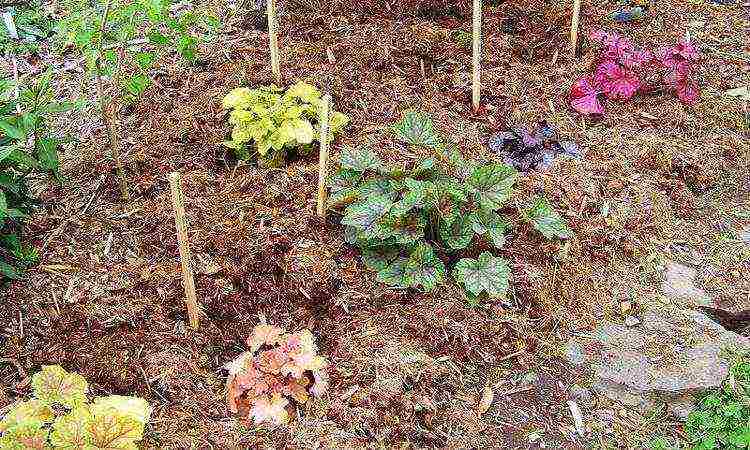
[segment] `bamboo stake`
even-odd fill
[[[15,108],[18,115],[22,113],[20,102],[20,83],[18,65],[17,57],[14,52],[11,52],[11,57],[14,85],[14,99],[16,102]],[[12,14],[6,11],[2,13],[4,23],[9,35],[12,40],[19,40],[20,38],[18,34]]]
[[[482,48],[481,41],[482,15],[482,0],[473,0],[473,65],[472,88],[472,102],[474,111],[478,110],[480,105],[481,73],[481,52]]]
[[[267,0],[267,13],[268,27],[270,51],[271,63],[271,68],[278,84],[281,84],[280,59],[278,41],[276,15],[275,0]]]
[[[105,7],[100,28],[100,38],[97,58],[95,59],[94,66],[96,87],[103,119],[107,128],[111,152],[115,163],[121,195],[123,200],[128,201],[130,197],[119,151],[119,143],[116,125],[116,114],[111,109],[112,104],[105,97],[103,82],[101,75],[102,69],[100,60],[103,48],[103,38],[111,8],[112,0],[108,0]]]
[[[577,50],[578,42],[578,35],[580,15],[581,4],[581,0],[574,0],[570,34],[571,48],[571,53],[575,56]]]
[[[325,217],[326,209],[327,194],[326,185],[329,148],[329,119],[332,101],[330,95],[326,94],[323,98],[320,107],[319,115],[319,120],[321,128],[320,135],[319,177],[318,184],[318,192],[317,213],[318,217]]]
[[[191,255],[188,238],[183,197],[181,186],[181,176],[179,172],[173,172],[168,177],[170,184],[179,247],[186,301],[190,325],[193,329],[197,329],[199,324],[198,313],[198,306],[191,261]]]

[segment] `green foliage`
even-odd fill
[[[33,398],[16,404],[0,422],[0,448],[7,449],[45,448],[95,449],[138,449],[136,443],[142,439],[144,428],[150,417],[151,408],[145,399],[115,395],[95,398],[92,402],[87,402],[86,392],[88,387],[86,380],[78,374],[66,372],[61,366],[44,366],[41,371],[32,377]]]
[[[20,4],[7,9],[12,15],[18,36],[18,40],[12,39],[9,31],[2,20],[0,20],[0,53],[12,53],[16,54],[33,53],[37,51],[39,42],[47,38],[51,33],[53,26],[53,22],[44,12],[40,6],[40,2],[32,1],[27,4]]]
[[[370,148],[345,148],[340,158],[340,169],[328,180],[331,187],[330,205],[334,207],[344,207],[343,223],[347,242],[361,248],[364,265],[378,273],[377,280],[395,287],[431,290],[446,281],[448,272],[444,261],[482,241],[498,250],[504,246],[511,221],[499,213],[507,208],[517,177],[515,169],[500,163],[485,163],[464,160],[455,147],[447,143],[436,133],[432,121],[425,113],[409,112],[393,128],[397,139],[413,148],[417,146],[434,152],[436,157],[424,159],[413,167],[399,168],[388,167]],[[485,250],[477,259],[461,258],[451,272],[456,281],[463,287],[472,300],[482,297],[504,297],[509,285],[510,269],[506,261]],[[568,238],[571,234],[560,217],[545,200],[540,199],[522,216],[549,238]]]
[[[232,140],[223,144],[234,150],[238,158],[245,159],[257,158],[262,165],[268,167],[282,166],[288,153],[308,154],[313,148],[313,142],[320,140],[320,125],[318,121],[318,113],[321,101],[321,93],[315,87],[301,81],[284,91],[276,86],[262,87],[257,89],[237,88],[227,94],[222,103],[224,108],[231,111],[229,121],[232,126]],[[341,112],[333,112],[330,118],[330,135],[331,139],[347,125],[349,118]],[[366,160],[358,164],[368,164]]]
[[[112,0],[107,16],[105,32],[100,32],[107,0],[86,1],[82,0],[69,0],[65,17],[58,22],[57,32],[63,48],[76,48],[86,61],[88,70],[92,73],[96,71],[98,62],[103,75],[111,76],[121,97],[127,100],[133,100],[140,96],[152,83],[148,73],[159,56],[166,52],[175,52],[191,65],[198,61],[197,48],[200,39],[206,39],[217,31],[220,26],[219,21],[204,8],[184,11],[175,0]],[[138,39],[146,39],[148,44],[133,46],[131,42]]]
[[[35,249],[23,245],[20,238],[23,221],[30,213],[35,204],[25,179],[36,173],[49,173],[59,180],[60,176],[59,170],[58,149],[60,142],[49,134],[47,124],[48,117],[71,106],[55,102],[50,83],[51,72],[40,77],[34,85],[22,91],[19,101],[8,99],[12,91],[10,83],[0,83],[0,280],[20,278],[22,268],[36,262],[38,255]],[[17,105],[21,111],[17,113]]]
[[[746,356],[737,360],[731,369],[731,374],[729,379],[720,389],[707,393],[700,401],[696,410],[690,414],[685,424],[685,432],[688,440],[695,450],[704,450],[717,449],[734,450],[750,448],[750,360]]]

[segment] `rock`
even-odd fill
[[[683,418],[691,409],[695,394],[719,387],[728,375],[729,363],[721,356],[725,348],[750,349],[750,340],[726,330],[702,313],[690,310],[683,311],[676,308],[670,310],[650,308],[643,311],[640,327],[630,328],[622,324],[605,322],[596,329],[590,342],[578,337],[571,340],[566,347],[567,359],[590,365],[594,374],[593,389],[611,399],[646,412],[658,403],[665,402],[676,417]]]
[[[637,318],[633,316],[627,316],[625,319],[625,325],[629,327],[633,327],[641,323],[641,321]]]
[[[671,299],[690,302],[689,306],[697,305],[704,306],[709,306],[713,304],[710,296],[702,289],[694,284],[697,273],[696,269],[681,264],[673,261],[668,261],[665,268],[665,278],[662,284],[662,290],[664,294]]]
[[[572,399],[576,401],[585,406],[590,406],[593,402],[593,395],[590,390],[580,386],[574,383],[570,388],[570,395]]]
[[[746,226],[743,230],[739,231],[738,235],[741,242],[742,242],[748,247],[750,247],[750,226]]]

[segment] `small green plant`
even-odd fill
[[[102,1],[69,0],[65,18],[60,21],[56,30],[64,48],[74,48],[83,56],[89,72],[95,80],[101,113],[108,130],[108,138],[119,181],[122,198],[127,201],[129,194],[124,170],[119,154],[119,141],[117,125],[120,103],[137,100],[153,82],[149,71],[160,56],[173,50],[192,65],[197,62],[197,46],[199,39],[215,32],[220,25],[219,21],[204,8],[197,10],[184,10],[184,6],[172,0],[108,0]],[[146,42],[134,45],[140,38]]]
[[[35,262],[39,258],[36,250],[23,245],[20,238],[24,219],[29,215],[35,204],[26,181],[29,176],[40,173],[48,173],[60,180],[58,150],[61,142],[50,134],[47,127],[48,116],[66,109],[71,106],[56,102],[50,84],[51,72],[42,76],[30,87],[21,91],[19,100],[9,99],[12,83],[0,81],[0,280],[20,278],[21,269]]]
[[[720,389],[708,393],[700,399],[697,409],[690,414],[685,424],[685,432],[688,441],[694,450],[736,450],[750,448],[750,359],[743,355],[733,365],[730,371],[730,376]]]
[[[231,148],[239,159],[258,159],[259,163],[266,167],[277,167],[282,166],[290,152],[305,155],[313,150],[313,142],[320,140],[320,125],[318,121],[318,114],[321,101],[321,92],[313,86],[301,81],[286,90],[273,86],[254,89],[243,87],[235,89],[224,98],[222,103],[224,108],[231,111],[229,121],[232,126],[231,141],[224,142],[225,146]],[[331,139],[345,127],[349,121],[348,117],[340,112],[333,112],[330,117],[330,133]]]
[[[44,12],[40,6],[40,2],[36,1],[29,1],[26,5],[19,1],[17,6],[12,6],[7,9],[13,19],[14,24],[19,40],[13,39],[6,25],[0,20],[0,53],[11,53],[18,54],[33,53],[37,51],[39,42],[47,38],[51,34],[53,26],[53,22]]]
[[[517,173],[512,167],[496,162],[482,164],[464,159],[453,144],[447,144],[435,131],[431,119],[424,113],[408,112],[393,128],[396,138],[404,144],[433,150],[436,157],[427,158],[410,168],[395,168],[387,166],[371,149],[344,149],[340,159],[340,168],[330,181],[332,206],[345,206],[342,224],[346,226],[346,241],[362,249],[362,258],[367,267],[378,272],[378,280],[391,286],[431,290],[447,280],[448,271],[443,260],[453,260],[469,250],[473,241],[482,241],[482,248],[502,248],[514,221],[504,214],[514,190]],[[508,262],[485,249],[477,258],[461,257],[452,269],[453,278],[464,288],[473,303],[481,297],[497,298],[504,296],[508,288],[511,274]],[[544,198],[537,198],[531,207],[521,212],[520,220],[529,223],[547,238],[569,238],[572,234],[565,223]]]
[[[66,372],[61,366],[46,366],[32,377],[33,398],[16,404],[0,422],[0,449],[138,449],[136,443],[142,439],[145,425],[149,420],[151,408],[145,399],[115,395],[94,398],[92,402],[88,402],[87,395],[88,384],[80,374]]]

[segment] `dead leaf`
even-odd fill
[[[483,390],[481,399],[477,407],[478,413],[481,415],[487,412],[490,407],[492,403],[494,398],[494,394],[492,389],[490,386],[486,386]]]

